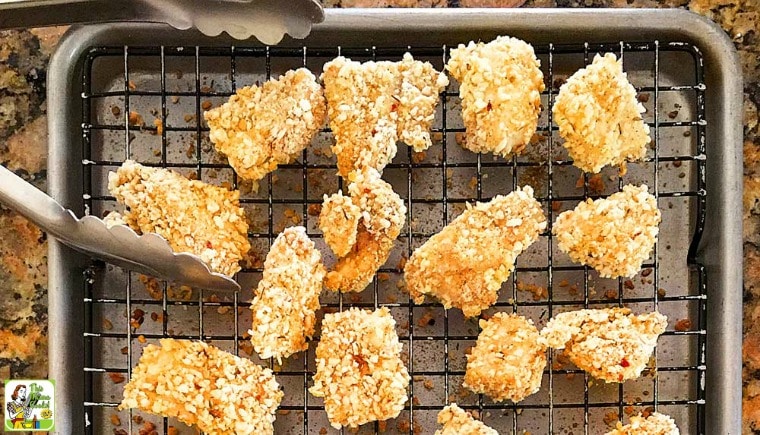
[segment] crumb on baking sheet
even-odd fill
[[[489,427],[480,421],[476,420],[471,413],[467,412],[461,408],[456,403],[452,403],[444,408],[438,413],[437,422],[444,427],[435,431],[435,435],[498,435],[497,431]]]
[[[519,291],[524,291],[532,294],[532,298],[534,301],[538,301],[548,298],[548,291],[547,287],[531,283],[526,283],[520,280],[516,280],[516,289]]]
[[[263,275],[255,291],[255,295],[251,304],[252,316],[252,328],[249,332],[254,349],[262,359],[275,357],[279,363],[292,354],[307,349],[308,345],[305,339],[313,337],[316,320],[316,311],[320,306],[319,301],[325,269],[321,261],[321,255],[307,235],[305,227],[291,227],[282,232],[274,241],[265,261]]]
[[[329,120],[335,139],[332,150],[338,159],[338,172],[344,179],[353,171],[371,167],[381,172],[397,153],[396,141],[402,141],[419,153],[431,146],[430,127],[433,121],[440,93],[448,83],[446,75],[435,70],[429,62],[416,61],[411,54],[406,53],[400,62],[372,61],[361,63],[342,57],[338,57],[325,64],[322,75],[328,106]]]
[[[561,213],[554,224],[552,231],[556,238],[560,249],[568,254],[573,261],[593,267],[603,278],[632,277],[638,273],[642,264],[649,256],[657,239],[661,217],[655,197],[649,193],[646,185],[637,186],[625,185],[622,191],[601,199],[594,200],[588,199],[571,210]]]
[[[475,393],[484,394],[497,402],[509,399],[514,402],[519,402],[528,396],[537,392],[540,387],[544,368],[547,364],[546,345],[532,321],[520,315],[499,312],[488,320],[480,320],[479,325],[482,330],[479,335],[475,346],[467,357],[467,364],[463,385]]]
[[[259,86],[254,85],[241,88],[224,104],[218,108],[204,107],[204,116],[210,129],[209,137],[219,152],[227,156],[229,163],[240,177],[257,182],[281,164],[289,163],[299,156],[322,126],[326,115],[326,104],[322,89],[313,74],[303,67],[289,72],[275,80],[270,80]]]
[[[647,147],[651,140],[649,136],[649,127],[643,122],[641,114],[646,110],[637,99],[635,90],[628,80],[622,68],[622,61],[617,60],[614,54],[608,53],[603,56],[596,55],[591,65],[576,72],[561,87],[553,107],[553,114],[566,148],[575,165],[583,171],[597,173],[606,165],[620,165],[628,161],[640,160],[645,156]]]
[[[505,36],[500,36],[488,43],[471,42],[467,45],[461,44],[451,51],[447,69],[460,84],[459,93],[462,103],[462,116],[467,133],[462,144],[465,148],[477,153],[490,153],[504,157],[521,153],[536,131],[541,104],[540,95],[545,86],[540,64],[531,45],[521,40]]]
[[[121,217],[130,227],[142,233],[154,232],[166,238],[175,252],[189,252],[197,255],[215,271],[230,276],[240,270],[239,262],[251,248],[246,234],[248,229],[244,212],[239,203],[239,193],[198,181],[189,180],[178,173],[166,169],[146,167],[128,159],[114,172],[110,172],[108,178],[108,188],[118,201],[130,209]]]
[[[115,372],[109,372],[108,375],[111,380],[114,384],[119,384],[124,382],[126,378],[125,378],[124,374]]]
[[[146,346],[138,364],[134,369],[130,381],[124,388],[124,398],[118,409],[135,408],[158,415],[175,418],[189,425],[194,425],[208,434],[239,433],[251,433],[272,434],[275,411],[284,396],[271,370],[258,366],[249,360],[237,357],[205,343],[186,340],[160,339],[160,347],[153,344]]]
[[[611,308],[609,309],[588,309],[566,312],[555,315],[541,332],[541,336],[546,339],[549,346],[556,349],[564,349],[564,353],[573,363],[593,376],[606,382],[622,382],[639,377],[646,366],[656,346],[658,337],[665,331],[667,324],[667,317],[657,312],[635,315],[627,308]]]
[[[405,279],[407,288],[416,303],[421,303],[427,293],[439,299],[447,309],[453,307],[462,309],[466,317],[475,316],[496,302],[498,289],[508,278],[514,266],[516,257],[538,239],[538,234],[546,228],[546,219],[540,205],[533,197],[533,189],[528,185],[505,196],[497,195],[489,202],[467,205],[467,209],[440,232],[434,235],[423,245],[415,250],[405,267]]]
[[[314,384],[309,390],[314,396],[324,398],[325,411],[332,426],[339,430],[342,426],[355,427],[368,422],[385,420],[397,417],[407,401],[407,387],[411,378],[400,356],[402,348],[395,330],[395,321],[387,307],[371,311],[352,308],[342,312],[325,314],[322,324],[321,338],[316,350],[316,373],[313,378]]]
[[[634,416],[630,416],[630,424],[624,425],[618,421],[615,429],[604,435],[680,435],[679,430],[674,421],[670,416],[655,412],[646,417],[642,415]]]
[[[692,326],[692,324],[691,320],[687,318],[678,319],[674,327],[675,330],[679,332],[683,332],[691,330]]]

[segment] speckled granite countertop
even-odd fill
[[[760,105],[760,3],[756,0],[527,0],[525,7],[685,7],[715,20],[728,32],[739,50],[745,77],[745,129],[744,157],[745,165],[744,226],[745,277],[744,402],[744,434],[760,432],[760,324],[757,320],[760,316],[760,121],[757,116]],[[8,210],[0,208],[0,379],[27,377],[45,377],[47,373],[47,310],[46,236],[38,229]],[[43,189],[46,184],[46,137],[45,74],[49,57],[64,29],[56,28],[40,30],[0,32],[0,163],[12,169]],[[523,2],[515,0],[323,0],[327,7],[485,7],[511,7]]]

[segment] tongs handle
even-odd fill
[[[69,234],[74,230],[75,221],[70,213],[61,205],[45,193],[0,164],[0,202],[22,215],[45,231],[56,237],[63,238],[64,235]]]
[[[307,36],[313,24],[324,20],[324,11],[318,0],[107,0],[0,0],[0,30],[6,29],[120,21],[149,22],[165,23],[181,30],[195,28],[210,36],[216,36],[224,32],[237,39],[247,39],[253,35],[262,42],[271,45],[279,43],[285,34],[301,39]]]
[[[128,0],[10,0],[0,2],[0,30],[77,24],[101,22],[122,21],[136,19],[140,16],[137,2]]]

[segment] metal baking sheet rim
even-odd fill
[[[510,10],[463,9],[453,10],[340,9],[327,11],[325,22],[315,27],[310,38],[333,44],[346,40],[347,33],[366,44],[396,41],[401,30],[407,39],[413,33],[415,44],[423,44],[427,38],[437,42],[465,43],[474,37],[486,39],[503,33],[536,43],[561,40],[564,44],[628,39],[690,42],[704,54],[708,126],[707,175],[712,194],[707,196],[706,230],[698,254],[707,271],[707,340],[710,344],[707,354],[706,395],[706,434],[741,434],[742,234],[741,209],[742,187],[742,73],[734,46],[720,27],[701,16],[684,10],[593,10],[530,9]],[[70,164],[81,161],[80,151],[81,73],[86,50],[93,45],[155,45],[158,40],[167,45],[235,45],[235,41],[225,37],[209,38],[192,31],[180,32],[161,24],[141,23],[124,23],[73,27],[63,38],[50,62],[48,77],[49,193],[63,205],[82,214],[82,166]],[[76,382],[83,370],[84,340],[84,319],[77,302],[82,300],[81,281],[86,258],[53,240],[49,241],[49,377],[58,384],[56,427],[59,433],[84,433],[83,405],[85,386]],[[301,45],[299,40],[285,40],[282,45]]]

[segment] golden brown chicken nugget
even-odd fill
[[[423,151],[431,145],[430,128],[433,121],[440,93],[449,82],[445,74],[436,71],[430,63],[413,60],[412,54],[406,53],[400,62],[381,61],[360,63],[343,57],[339,57],[325,64],[322,76],[327,100],[330,126],[336,141],[332,149],[338,160],[338,172],[345,179],[353,171],[373,168],[382,173],[383,168],[393,159],[397,151],[396,142],[400,140],[413,147],[415,151]]]
[[[488,320],[481,319],[479,324],[482,330],[479,335],[475,346],[467,357],[467,364],[464,379],[464,386],[476,393],[485,394],[495,401],[499,402],[508,399],[516,403],[539,390],[547,359],[546,354],[547,346],[532,321],[516,314],[497,313]]]
[[[114,172],[109,173],[108,189],[118,201],[128,207],[128,212],[106,218],[109,225],[125,222],[134,230],[143,233],[155,232],[164,237],[175,252],[189,252],[199,256],[214,271],[230,276],[241,269],[239,261],[245,257],[251,248],[247,235],[248,226],[244,212],[239,203],[239,192],[189,179],[168,169],[146,167],[128,159]]]
[[[465,148],[478,153],[490,153],[504,157],[521,153],[536,131],[541,106],[540,95],[545,87],[539,61],[531,45],[519,39],[501,36],[488,43],[471,42],[467,45],[461,44],[453,50],[446,68],[460,84],[459,93],[461,100],[463,121],[466,128]]]
[[[491,201],[470,206],[440,232],[434,235],[423,245],[414,251],[405,268],[405,281],[410,294],[416,303],[421,303],[427,294],[435,296],[447,309],[453,307],[460,308],[467,317],[475,316],[496,302],[498,291],[513,269],[517,256],[537,240],[540,233],[546,226],[546,219],[539,203],[533,197],[533,189],[528,185],[505,196],[497,195]]]
[[[569,255],[573,261],[593,267],[603,278],[631,277],[638,273],[644,261],[650,256],[657,239],[661,217],[656,198],[649,193],[646,185],[639,186],[625,185],[622,191],[601,199],[593,200],[589,199],[580,203],[572,210],[565,211],[558,216],[552,229],[561,250]]]
[[[240,177],[256,182],[282,164],[290,163],[296,159],[323,125],[327,110],[322,88],[312,73],[303,67],[288,72],[276,80],[270,80],[259,86],[255,85],[241,88],[223,105],[205,112],[204,116],[210,129],[209,137],[218,151],[227,156],[229,163]]]
[[[332,426],[339,430],[342,426],[355,427],[371,421],[381,421],[397,417],[408,399],[407,388],[411,378],[400,356],[402,346],[395,331],[395,322],[387,307],[371,311],[354,308],[338,313],[326,313],[323,321],[320,341],[316,349],[316,373],[313,378],[314,384],[309,390],[314,396],[324,398],[325,411]]]
[[[264,359],[275,357],[279,361],[297,352],[306,350],[308,345],[305,339],[313,336],[316,320],[316,310],[320,308],[319,298],[322,288],[322,283],[326,272],[321,260],[321,255],[307,235],[305,227],[292,227],[284,230],[274,241],[265,261],[263,276],[257,287],[251,306],[252,314],[252,328],[249,332],[254,350]]]
[[[489,427],[480,421],[474,419],[472,415],[459,407],[456,403],[452,403],[441,410],[438,415],[437,420],[439,424],[444,426],[440,429],[436,430],[435,435],[498,435],[497,431]]]
[[[326,197],[320,218],[320,227],[324,234],[326,242],[336,254],[347,251],[346,255],[340,258],[325,278],[325,287],[331,290],[347,292],[364,290],[371,281],[374,274],[387,260],[406,219],[406,208],[403,201],[398,194],[394,192],[391,185],[380,178],[380,174],[372,168],[359,172],[353,172],[350,177],[351,183],[347,188],[354,208],[350,208],[350,216],[346,216],[346,222],[351,225],[331,225],[336,206],[342,194]],[[357,222],[355,230],[350,226]],[[355,243],[351,243],[355,232]]]
[[[186,424],[196,426],[205,433],[217,435],[239,433],[273,434],[276,409],[284,396],[271,370],[257,365],[248,359],[240,358],[205,343],[187,340],[161,339],[159,347],[153,344],[146,346],[137,366],[133,369],[130,381],[124,387],[124,397],[118,409],[135,408],[156,415],[176,418]]]
[[[657,312],[635,315],[628,308],[612,308],[608,309],[587,309],[567,312],[555,315],[540,333],[550,347],[557,349],[565,349],[564,353],[573,363],[593,376],[606,382],[622,382],[639,377],[654,351],[659,336],[665,331],[667,324],[667,317]]]
[[[564,145],[573,161],[574,165],[587,172],[598,173],[605,165],[620,165],[628,161],[640,160],[645,156],[647,145],[651,142],[648,125],[642,121],[643,106],[637,99],[636,92],[622,69],[622,61],[617,60],[614,54],[608,53],[603,56],[596,55],[591,65],[576,72],[561,86],[553,107],[554,119],[558,126],[560,135],[565,139]]]

